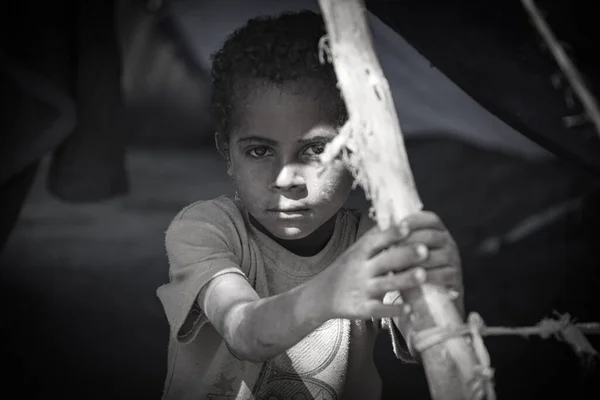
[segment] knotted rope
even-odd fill
[[[469,335],[479,364],[473,384],[474,399],[481,399],[485,395],[486,400],[495,400],[496,396],[493,386],[494,371],[491,367],[490,357],[483,341],[483,336],[502,335],[539,336],[544,339],[551,337],[567,342],[581,358],[588,362],[593,360],[600,355],[586,338],[584,334],[600,334],[600,323],[573,323],[569,314],[560,315],[558,319],[545,318],[536,325],[531,327],[490,327],[486,326],[481,316],[474,312],[468,315],[466,324],[456,327],[435,327],[416,332],[411,332],[406,341],[411,354],[416,354],[452,338]]]

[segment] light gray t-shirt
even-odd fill
[[[336,319],[329,320],[283,354],[263,363],[243,361],[231,353],[225,342],[210,324],[196,302],[200,289],[216,276],[228,273],[236,273],[245,277],[261,298],[284,292],[306,281],[327,267],[351,245],[373,223],[358,211],[342,209],[337,214],[334,232],[326,247],[315,256],[301,257],[290,252],[251,225],[245,212],[230,198],[223,196],[212,200],[197,202],[183,209],[173,220],[166,233],[166,245],[170,266],[170,282],[160,287],[157,292],[165,310],[171,329],[168,359],[168,370],[163,399],[232,399],[299,400],[312,399],[335,400],[359,399],[364,400],[379,399],[381,394],[381,382],[373,361],[373,349],[380,321]],[[392,334],[394,349],[398,348],[398,335]]]

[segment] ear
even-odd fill
[[[215,144],[218,151],[225,159],[227,164],[227,173],[230,177],[232,175],[230,157],[229,148],[228,144],[223,136],[219,132],[215,132]]]
[[[219,153],[227,159],[228,157],[228,153],[226,149],[226,146],[222,136],[219,132],[215,132],[214,138],[216,147]]]

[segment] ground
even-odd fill
[[[176,211],[193,201],[231,192],[223,165],[212,148],[178,149],[132,148],[127,155],[132,187],[128,196],[99,204],[73,205],[52,198],[45,189],[46,163],[41,168],[17,226],[0,260],[0,292],[3,336],[4,390],[15,389],[21,398],[106,399],[136,398],[159,399],[165,375],[168,327],[155,291],[169,276],[163,234]],[[408,142],[409,156],[425,207],[438,213],[456,238],[462,252],[468,311],[478,311],[489,325],[531,325],[556,310],[570,313],[582,321],[600,320],[599,302],[593,297],[600,287],[598,262],[594,258],[600,234],[594,229],[600,221],[599,180],[560,162],[531,164],[500,154],[481,151],[454,141],[440,139]],[[576,357],[566,344],[552,340],[503,337],[485,339],[496,371],[498,399],[538,398],[551,393],[577,399],[597,381],[598,371],[585,378]],[[404,364],[394,359],[387,341],[382,336],[374,352],[383,379],[385,399],[429,398],[422,367]],[[580,207],[539,231],[494,253],[481,253],[476,250],[484,238],[505,232],[529,215],[573,197],[583,199]],[[356,191],[349,204],[365,208],[364,198]]]

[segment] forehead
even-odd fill
[[[297,84],[289,84],[277,85],[269,83],[255,86],[248,92],[242,104],[238,104],[237,111],[237,128],[231,136],[259,136],[279,142],[289,142],[298,140],[317,128],[323,133],[323,129],[335,132],[335,126],[338,119],[336,100],[324,90],[320,90],[316,87]]]

